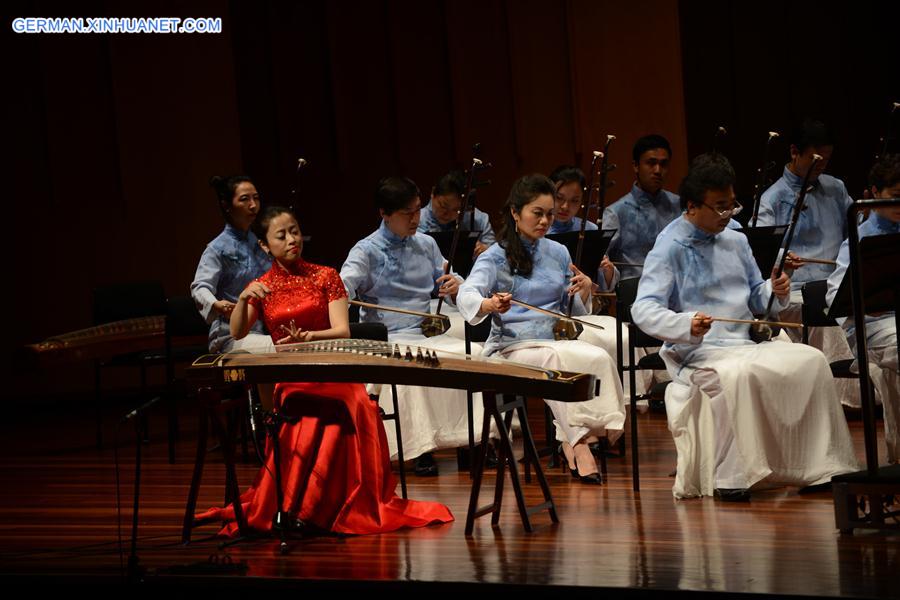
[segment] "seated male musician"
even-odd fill
[[[375,195],[376,206],[383,221],[377,230],[357,243],[350,251],[339,273],[351,297],[386,307],[428,312],[433,291],[452,303],[463,279],[456,275],[443,273],[446,262],[433,238],[417,231],[420,217],[420,193],[416,183],[405,177],[388,177],[379,181]],[[465,391],[436,388],[397,386],[405,457],[416,457],[415,472],[419,475],[437,475],[438,471],[431,450],[460,447],[468,443],[468,412]],[[465,353],[464,341],[445,334],[427,338],[423,333],[421,317],[384,310],[361,308],[360,315],[361,322],[383,322],[388,329],[390,341],[400,344],[401,350],[407,344],[458,353]],[[384,386],[379,400],[385,411],[392,408],[391,388]],[[397,442],[392,428],[386,428],[392,457],[397,454]],[[475,404],[476,422],[481,422],[481,407],[479,401]],[[478,345],[472,352],[481,353]]]
[[[758,226],[788,225],[804,179],[813,162],[813,154],[824,157],[816,165],[810,177],[810,186],[795,230],[791,251],[799,257],[832,261],[836,259],[841,243],[847,236],[846,214],[851,200],[842,181],[824,173],[834,150],[833,135],[824,123],[807,118],[792,131],[790,142],[790,162],[785,166],[783,176],[761,195],[758,222]],[[802,289],[804,282],[827,279],[834,269],[834,265],[803,262],[792,276],[792,296],[790,304],[779,314],[782,321],[801,321]],[[831,362],[853,357],[844,336],[834,327],[815,327],[809,329],[809,344],[821,350]],[[843,404],[852,407],[859,407],[858,387],[853,380],[840,379],[835,382],[839,398]],[[799,331],[787,330],[787,334],[796,342],[800,341]]]
[[[647,257],[631,316],[641,329],[665,342],[660,353],[673,380],[666,393],[667,420],[677,448],[677,468],[674,495],[679,498],[712,495],[727,501],[749,501],[751,488],[778,485],[806,486],[827,483],[835,475],[857,469],[858,464],[826,360],[820,351],[808,346],[775,341],[756,344],[749,338],[749,324],[729,322],[725,319],[748,320],[765,310],[770,294],[775,293],[779,309],[787,305],[791,281],[785,273],[773,280],[763,281],[745,236],[728,228],[730,217],[740,210],[733,189],[735,174],[727,159],[716,153],[696,157],[678,191],[684,214],[666,228]]]
[[[870,370],[876,389],[876,396],[881,400],[884,410],[885,441],[887,446],[888,460],[893,463],[900,462],[900,378],[898,374],[898,355],[895,313],[893,311],[865,316],[865,331],[870,364],[874,364],[875,368]],[[873,197],[877,199],[900,198],[900,154],[890,154],[881,158],[870,171],[869,180]],[[900,205],[880,208],[875,208],[858,229],[860,239],[870,236],[893,234],[900,232]],[[828,279],[827,303],[831,305],[844,278],[849,265],[849,240],[845,240],[841,245],[835,270]],[[842,325],[853,353],[857,351],[856,324],[852,318],[842,319]]]

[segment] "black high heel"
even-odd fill
[[[562,470],[568,469],[571,475],[574,479],[578,479],[578,475],[577,470],[570,465],[566,456],[563,450],[563,445],[559,444],[557,452],[561,459],[560,465]]]
[[[576,467],[573,471],[574,476],[583,484],[594,485],[599,485],[603,484],[602,477],[599,472],[597,472],[587,475],[582,475],[578,472],[577,467],[577,458],[575,458]]]

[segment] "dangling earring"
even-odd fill
[[[518,222],[516,219],[515,224],[515,231],[517,235],[519,232]]]

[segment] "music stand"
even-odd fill
[[[464,229],[461,233],[458,242],[456,254],[452,259],[453,271],[460,275],[464,278],[468,277],[474,263],[473,257],[475,249],[475,245],[482,232],[477,231],[471,232]],[[442,255],[445,259],[449,259],[449,256],[454,232],[452,231],[432,231],[426,232],[429,236],[433,237],[437,243]]]
[[[737,230],[747,237],[754,257],[765,280],[777,261],[788,225],[778,225],[777,226],[747,227]]]
[[[848,209],[850,265],[828,313],[831,318],[845,317],[853,318],[856,324],[857,352],[866,454],[866,470],[832,477],[836,524],[841,533],[851,533],[855,527],[900,530],[900,508],[891,508],[894,498],[900,495],[900,465],[878,468],[877,435],[874,416],[874,400],[871,393],[865,321],[865,314],[894,310],[896,325],[900,307],[900,234],[872,236],[859,241],[856,214],[862,210],[877,207],[899,205],[900,199],[855,201]]]
[[[585,231],[585,235],[580,264],[575,266],[594,280],[603,257],[606,253],[610,243],[617,230],[612,228],[607,230],[593,230]],[[548,234],[546,238],[562,244],[568,249],[573,262],[577,253],[578,240],[580,231],[573,231],[564,233]]]

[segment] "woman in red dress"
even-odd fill
[[[281,412],[299,417],[298,423],[282,425],[279,436],[285,511],[324,530],[347,534],[367,534],[454,520],[448,508],[439,503],[399,499],[394,493],[396,482],[391,471],[385,434],[377,404],[370,399],[362,384],[322,383],[281,383],[275,387],[274,402]],[[257,221],[260,246],[274,258],[271,269],[241,292],[231,318],[231,331],[236,340],[245,336],[260,315],[276,344],[349,337],[347,293],[337,272],[332,268],[311,264],[301,259],[302,239],[298,221],[287,208],[268,207]],[[277,508],[273,454],[270,440],[266,454],[266,465],[260,470],[252,487],[240,498],[250,527],[256,530],[270,531]],[[238,533],[232,507],[207,511],[200,518],[221,518],[229,522],[221,533],[231,535]]]

